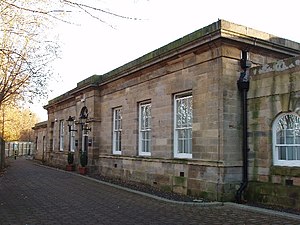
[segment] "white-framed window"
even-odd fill
[[[70,137],[71,138],[70,143],[70,150],[71,152],[75,152],[75,132],[76,132],[75,130],[76,126],[75,128],[75,124],[76,123],[72,124],[71,128]]]
[[[53,151],[55,151],[55,146],[54,143],[55,145],[54,137],[55,139],[56,126],[55,124],[57,123],[53,122],[51,123],[52,131],[50,131],[50,149]]]
[[[295,113],[283,113],[278,116],[275,120],[273,124],[272,130],[273,136],[273,161],[274,165],[283,166],[300,166],[300,116]]]
[[[64,122],[65,121],[61,120],[59,122],[59,150],[62,151],[64,150]]]
[[[115,108],[117,109],[113,109],[113,154],[121,154],[121,144],[122,122],[122,108]]]
[[[139,155],[146,156],[150,156],[151,154],[151,103],[141,103],[139,106]]]
[[[193,101],[191,92],[180,94],[174,96],[174,158],[192,158],[192,133],[193,111]]]
[[[46,138],[47,137],[43,136],[43,155],[44,157],[44,153],[46,152],[47,143],[46,142]]]

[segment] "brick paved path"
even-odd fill
[[[146,224],[185,224],[207,224],[211,225],[222,224],[294,224],[300,224],[300,217],[285,216],[273,213],[265,213],[262,211],[254,211],[242,208],[233,204],[226,204],[223,206],[217,206],[201,207],[196,205],[176,204],[151,198],[96,182],[96,181],[70,173],[50,168],[35,165],[32,161],[21,159],[15,161],[11,161],[11,165],[3,176],[0,177],[0,225],[14,224],[31,225],[35,224],[40,225],[44,224],[55,225],[78,224],[82,225],[113,224]]]

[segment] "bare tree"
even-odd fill
[[[74,0],[0,0],[0,108],[3,103],[22,99],[30,102],[34,98],[47,96],[47,84],[54,72],[49,65],[54,59],[58,57],[59,45],[53,39],[49,40],[46,34],[49,33],[49,29],[58,21],[72,23],[72,21],[68,21],[67,13],[83,13],[104,23],[111,26],[103,17],[107,15],[123,19],[137,20],[136,18],[128,17],[99,8],[93,6],[89,4]]]
[[[58,21],[62,21],[68,23],[74,23],[66,18],[67,13],[83,13],[104,23],[112,27],[105,19],[102,19],[102,14],[124,19],[136,19],[127,17],[100,8],[94,7],[92,5],[74,0],[0,0],[0,108],[6,104],[10,104],[22,101],[30,102],[34,98],[47,96],[47,85],[49,80],[53,74],[50,63],[58,57],[59,47],[56,41],[48,37],[49,29]],[[0,149],[0,170],[4,165],[4,149]],[[2,131],[4,131],[4,118],[2,124]]]
[[[133,20],[140,20],[139,18],[122,15],[111,11],[107,9],[104,9],[98,6],[99,1],[95,0],[87,0],[83,1],[75,0],[53,0],[55,1],[47,0],[18,0],[20,1],[12,0],[0,0],[3,3],[7,5],[15,8],[42,16],[61,21],[69,23],[74,23],[66,18],[66,14],[72,13],[75,14],[83,13],[107,25],[113,27],[105,18],[106,15],[113,17],[122,19]],[[30,1],[32,3],[28,5],[22,3],[26,2],[26,1]]]
[[[58,45],[52,41],[48,41],[46,35],[47,25],[50,25],[49,20],[34,13],[17,7],[6,1],[1,1],[0,4],[0,84],[0,106],[9,101],[14,101],[26,98],[28,101],[37,96],[45,96],[47,93],[47,79],[52,75],[51,70],[48,64],[54,60],[57,56]],[[24,5],[26,1],[22,4]]]

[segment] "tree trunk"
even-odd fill
[[[5,142],[1,136],[0,138],[0,170],[3,170],[5,166]]]

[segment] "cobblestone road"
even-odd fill
[[[78,175],[51,168],[44,167],[37,165],[32,161],[23,159],[18,159],[15,161],[11,161],[10,166],[4,174],[0,178],[0,225],[6,225],[11,224],[16,225],[20,224],[25,225],[41,224],[57,225],[78,224],[82,225],[113,224],[131,225],[136,224],[182,224],[186,225],[191,224],[207,224],[211,225],[224,224],[296,224],[300,224],[300,216],[294,216],[287,214],[273,213],[272,211],[254,210],[256,208],[244,208],[234,204],[226,204],[223,206],[204,206],[172,203],[155,199],[142,195],[115,188]]]

